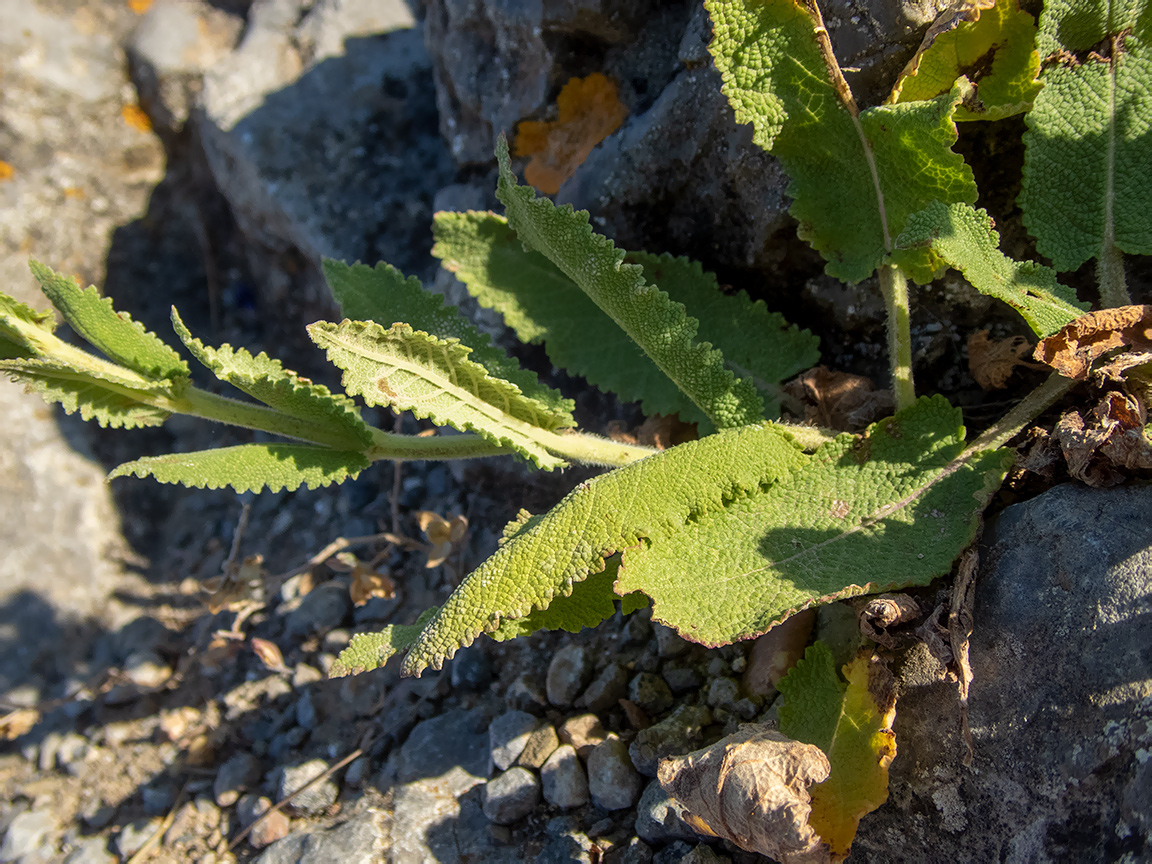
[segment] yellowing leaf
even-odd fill
[[[542,193],[553,195],[585,160],[596,146],[619,127],[629,112],[619,100],[615,84],[603,74],[594,73],[584,78],[572,78],[562,89],[557,99],[558,118],[552,122],[526,121],[519,124],[515,145],[516,156],[533,156],[525,170],[525,180]]]
[[[138,105],[125,105],[120,113],[126,124],[140,132],[150,132],[152,129],[152,124],[150,119],[144,110]]]
[[[888,768],[897,751],[892,725],[895,718],[895,681],[883,661],[873,655],[863,654],[844,667],[847,685],[837,677],[830,648],[817,641],[778,685],[787,702],[779,710],[781,731],[793,739],[818,746],[828,758],[831,768],[827,780],[812,788],[810,825],[830,847],[833,861],[846,858],[861,818],[887,801]]]
[[[931,99],[949,91],[958,77],[965,76],[977,87],[977,93],[958,107],[954,116],[957,121],[1001,119],[1024,111],[1031,105],[1041,87],[1039,82],[1040,58],[1034,46],[1036,29],[1033,17],[1020,9],[1016,0],[959,0],[937,18],[926,34],[918,52],[903,70],[888,100],[891,104]]]

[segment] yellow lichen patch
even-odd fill
[[[143,15],[151,8],[153,0],[128,0],[128,5],[131,10],[138,15]]]
[[[153,129],[150,119],[144,110],[138,105],[132,104],[123,107],[121,114],[125,122],[132,128],[142,132],[149,132]]]
[[[7,162],[0,160],[0,182],[6,181],[12,179],[15,172],[13,166]]]
[[[585,160],[594,148],[621,125],[629,111],[619,100],[615,84],[603,74],[594,73],[584,78],[572,78],[561,90],[557,100],[558,115],[556,121],[524,121],[519,124],[515,145],[516,156],[533,156],[525,170],[525,180],[543,194],[554,194]]]

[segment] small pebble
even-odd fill
[[[540,711],[548,705],[548,698],[543,687],[532,673],[525,672],[518,676],[509,686],[505,694],[505,700],[510,708],[527,711]]]
[[[320,717],[314,702],[311,690],[305,690],[295,705],[295,716],[297,724],[302,728],[310,730],[316,728],[320,722]]]
[[[44,859],[55,853],[55,845],[51,843],[50,837],[58,828],[57,816],[49,810],[33,810],[21,813],[10,821],[0,851],[0,861],[11,862],[26,856],[30,857],[45,852]]]
[[[138,851],[158,830],[162,821],[159,816],[148,820],[136,820],[124,826],[116,837],[115,842],[116,848],[122,859],[128,859]]]
[[[344,775],[344,784],[349,787],[354,789],[359,788],[363,785],[371,769],[371,762],[369,758],[365,756],[352,761]]]
[[[229,807],[236,803],[243,791],[258,782],[262,774],[261,762],[247,752],[241,752],[228,759],[218,770],[213,785],[213,793],[216,804],[221,807]]]
[[[576,702],[577,707],[585,708],[593,712],[601,712],[613,707],[617,704],[619,699],[625,698],[627,694],[628,682],[627,672],[620,664],[612,663],[601,672],[583,693]]]
[[[691,644],[682,638],[672,629],[660,623],[653,623],[655,633],[659,657],[666,659],[678,656],[687,651]]]
[[[540,797],[540,782],[536,775],[524,768],[514,767],[489,781],[484,787],[482,808],[485,815],[489,820],[499,825],[509,825],[529,814],[536,806]]]
[[[322,634],[341,626],[351,614],[353,608],[347,586],[341,582],[322,584],[315,588],[302,599],[299,606],[287,615],[286,632],[289,637],[305,637],[317,634]]]
[[[654,856],[651,847],[637,837],[633,837],[628,843],[615,847],[606,854],[603,859],[604,864],[651,864]]]
[[[569,645],[556,653],[550,664],[546,678],[546,691],[549,703],[562,708],[571,705],[590,682],[593,669],[591,654],[581,645]]]
[[[642,709],[651,717],[658,715],[671,708],[673,701],[671,690],[662,678],[654,673],[642,672],[634,676],[629,686],[629,700]]]
[[[124,663],[124,672],[127,678],[138,687],[149,690],[158,688],[164,685],[172,675],[172,670],[162,659],[159,655],[151,651],[132,653]]]
[[[493,720],[488,729],[491,762],[499,771],[505,771],[513,765],[524,750],[537,725],[538,719],[524,711],[514,710],[500,715]]]
[[[539,770],[560,745],[559,737],[554,727],[546,723],[533,732],[517,761],[520,766],[534,770]]]
[[[107,850],[107,839],[98,836],[79,840],[76,848],[72,850],[64,860],[62,864],[116,864],[117,858]]]
[[[734,678],[720,677],[711,681],[709,685],[707,700],[710,706],[728,711],[735,711],[736,705],[740,698],[740,685]]]
[[[641,778],[633,766],[629,757],[628,748],[617,736],[613,735],[594,748],[587,759],[589,790],[594,804],[604,810],[617,810],[629,807],[635,802],[640,790]]]
[[[339,790],[332,778],[327,777],[296,796],[287,806],[295,813],[301,815],[321,815],[337,800]],[[329,764],[321,759],[314,759],[295,766],[285,766],[282,771],[277,794],[278,800],[285,798],[328,769]]]
[[[589,801],[589,787],[587,777],[574,748],[569,745],[561,745],[551,755],[544,764],[541,770],[541,776],[544,799],[550,804],[565,810],[581,806]]]
[[[493,670],[492,661],[480,645],[474,645],[457,652],[452,661],[450,679],[453,689],[479,691],[488,687],[493,677]]]
[[[696,669],[690,666],[681,666],[669,664],[665,664],[662,673],[662,677],[675,695],[681,695],[698,690],[703,686],[704,678]]]
[[[583,759],[587,759],[590,752],[607,738],[607,734],[603,727],[599,718],[593,714],[582,714],[568,719],[561,726],[559,730],[559,737],[562,742],[571,745]]]
[[[247,841],[253,848],[261,849],[285,837],[289,832],[291,823],[289,817],[281,811],[276,811],[268,816],[262,821],[249,833]]]

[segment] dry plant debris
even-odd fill
[[[621,125],[629,112],[618,98],[615,84],[603,74],[594,73],[584,78],[571,78],[561,90],[557,99],[558,118],[554,121],[525,121],[520,123],[515,141],[515,155],[533,157],[525,169],[525,180],[543,194],[554,194],[585,160],[594,148]]]
[[[842,431],[857,431],[892,411],[895,406],[891,390],[875,390],[872,381],[867,377],[833,370],[821,365],[807,371],[786,384],[784,391],[804,403],[804,420],[817,426]]]
[[[981,330],[971,335],[968,341],[969,361],[969,369],[974,379],[981,388],[986,391],[1004,388],[1016,367],[1043,368],[1026,360],[1033,350],[1032,346],[1024,336],[1016,336],[1001,340],[989,338],[989,330]]]
[[[1143,352],[1152,351],[1152,306],[1135,305],[1107,309],[1086,314],[1076,319],[1055,334],[1040,341],[1034,355],[1036,359],[1050,366],[1062,375],[1077,380],[1085,380],[1094,361],[1114,349],[1125,347]]]

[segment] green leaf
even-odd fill
[[[107,476],[109,480],[122,476],[153,477],[157,482],[212,489],[230,487],[238,492],[296,490],[303,483],[315,489],[355,477],[370,464],[365,454],[355,451],[342,451],[319,446],[281,443],[258,443],[186,453],[177,453],[144,458],[120,465]]]
[[[625,551],[616,589],[619,593],[640,590],[653,599],[653,618],[673,627],[685,638],[712,646],[757,636],[799,610],[840,598],[924,584],[948,572],[953,561],[974,539],[981,512],[1012,462],[1012,451],[988,451],[957,462],[965,443],[960,411],[939,396],[922,399],[894,417],[872,425],[861,437],[843,434],[814,452],[797,458],[789,475],[708,515],[697,517],[663,542]]]
[[[1152,14],[1146,0],[1048,0],[1041,15],[1038,48],[1045,65],[1041,78],[1045,85],[1028,115],[1022,192],[1019,201],[1026,227],[1036,239],[1039,252],[1051,259],[1057,271],[1074,270],[1091,258],[1106,258],[1113,248],[1132,254],[1152,255],[1152,209],[1148,206],[1152,165]]]
[[[1043,337],[1051,335],[1088,310],[1088,305],[1077,302],[1074,290],[1059,283],[1054,270],[1031,262],[1019,262],[1009,258],[999,251],[999,238],[987,213],[963,204],[946,205],[934,202],[924,210],[910,217],[905,231],[897,240],[897,248],[917,246],[928,247],[948,264],[961,271],[978,291],[1006,302],[1020,312],[1034,332]]]
[[[387,329],[372,321],[343,321],[340,325],[320,321],[307,327],[314,342],[326,350],[329,360],[344,370],[343,385],[348,392],[362,397],[369,405],[385,405],[401,411],[411,410],[417,417],[430,417],[434,423],[477,433],[484,438],[510,448],[547,471],[567,464],[547,450],[542,433],[568,421],[569,416],[523,395],[515,384],[490,377],[486,369],[468,358],[472,350],[453,339],[442,340],[400,322]]]
[[[684,420],[697,421],[705,416],[660,369],[577,285],[539,252],[526,251],[504,218],[490,212],[443,213],[434,216],[435,256],[462,280],[481,305],[497,310],[523,343],[543,343],[554,364],[625,400],[640,401],[646,414],[679,414]],[[714,276],[689,259],[630,252],[624,261],[642,265],[646,282],[657,286],[699,321],[698,338],[709,341],[723,352],[726,365],[736,374],[751,377],[768,405],[769,414],[777,414],[777,384],[818,362],[818,338],[787,323],[782,316],[768,311],[762,301],[751,301],[745,293],[723,294]]]
[[[354,635],[349,645],[338,655],[329,672],[330,678],[343,677],[383,667],[391,657],[408,649],[427,622],[436,612],[438,607],[433,607],[424,611],[412,625],[389,625],[381,631]]]
[[[495,641],[505,641],[541,630],[562,630],[575,633],[587,627],[594,627],[616,614],[616,601],[621,599],[613,590],[619,564],[618,556],[613,556],[602,571],[572,585],[570,594],[565,595],[562,590],[546,608],[534,610],[524,617],[504,620],[499,628],[489,634]],[[648,598],[637,593],[623,597],[623,610],[626,615],[648,605]]]
[[[105,375],[93,370],[81,370],[59,361],[47,359],[13,359],[0,361],[0,372],[7,373],[12,381],[24,384],[29,392],[37,393],[50,403],[59,403],[67,414],[79,413],[84,420],[95,420],[102,426],[108,428],[132,428],[160,425],[171,415],[168,411],[148,403],[154,394],[147,390],[131,387],[132,380],[111,374]]]
[[[778,685],[785,701],[779,710],[780,731],[792,739],[819,747],[829,759],[830,771],[827,780],[810,788],[812,801],[809,823],[829,846],[835,861],[847,855],[861,818],[887,801],[889,765],[897,753],[893,727],[896,700],[893,677],[884,665],[868,655],[859,656],[844,668],[847,685],[836,675],[832,653],[823,642],[815,642]]]
[[[924,254],[905,251],[893,255],[893,240],[902,231],[908,216],[934,201],[974,203],[977,193],[972,173],[961,157],[950,149],[957,137],[953,112],[971,86],[962,80],[947,93],[932,100],[876,107],[858,113],[836,68],[827,63],[816,34],[818,23],[805,7],[789,0],[706,0],[715,30],[710,48],[738,122],[754,124],[753,141],[777,157],[792,181],[787,192],[795,199],[790,212],[799,222],[798,234],[825,257],[827,273],[848,282],[862,281],[884,263],[896,264],[919,283],[929,281],[935,272]]]
[[[483,366],[491,377],[507,380],[516,385],[527,396],[546,405],[559,416],[567,417],[556,426],[576,426],[570,415],[575,403],[555,390],[540,383],[536,374],[521,367],[518,362],[490,343],[489,335],[481,332],[454,307],[446,306],[443,297],[425,290],[416,276],[405,279],[399,270],[383,262],[373,268],[357,263],[350,266],[327,258],[323,263],[324,275],[344,317],[354,320],[372,320],[384,327],[401,322],[442,339],[454,338],[473,350],[469,359]]]
[[[30,266],[44,293],[75,332],[115,362],[151,379],[188,380],[188,366],[175,351],[125,313],[116,313],[109,298],[101,298],[94,286],[82,291],[71,278],[56,272],[33,260]]]
[[[997,120],[1020,113],[1029,108],[1042,86],[1039,82],[1040,59],[1035,47],[1036,26],[1033,16],[1020,9],[1017,0],[996,0],[991,6],[983,0],[964,0],[944,11],[929,29],[917,53],[905,67],[892,92],[889,102],[903,102],[932,99],[951,90],[956,80],[963,76],[973,83],[977,93],[956,109],[955,120]]]
[[[25,328],[32,328],[51,334],[56,324],[54,315],[51,310],[40,312],[8,295],[0,292],[0,360],[33,357],[38,353],[36,346],[30,343]]]
[[[696,342],[698,322],[686,314],[684,306],[669,299],[666,293],[646,283],[641,266],[623,263],[625,253],[606,238],[592,231],[587,211],[574,211],[570,205],[558,207],[546,198],[538,197],[532,188],[517,184],[511,171],[506,140],[501,138],[496,149],[500,170],[497,195],[505,205],[509,223],[526,246],[543,254],[596,303],[652,360],[719,429],[759,422],[763,419],[764,405],[752,382],[735,376],[724,365],[723,355],[707,343]]]
[[[722,432],[681,445],[584,482],[546,515],[517,521],[498,550],[460,584],[417,640],[404,663],[404,674],[418,674],[430,664],[436,669],[461,646],[470,644],[477,636],[497,630],[505,620],[522,618],[549,605],[556,597],[574,592],[573,585],[604,569],[606,557],[642,543],[658,545],[697,519],[786,475],[806,458],[788,434],[776,426],[751,426]]]
[[[191,335],[173,306],[171,315],[174,329],[189,351],[219,379],[230,384],[272,408],[322,427],[337,449],[364,450],[371,446],[373,440],[370,428],[362,419],[354,402],[342,394],[334,394],[327,388],[302,378],[262,352],[254,357],[245,348],[233,349],[228,343],[215,350]]]

